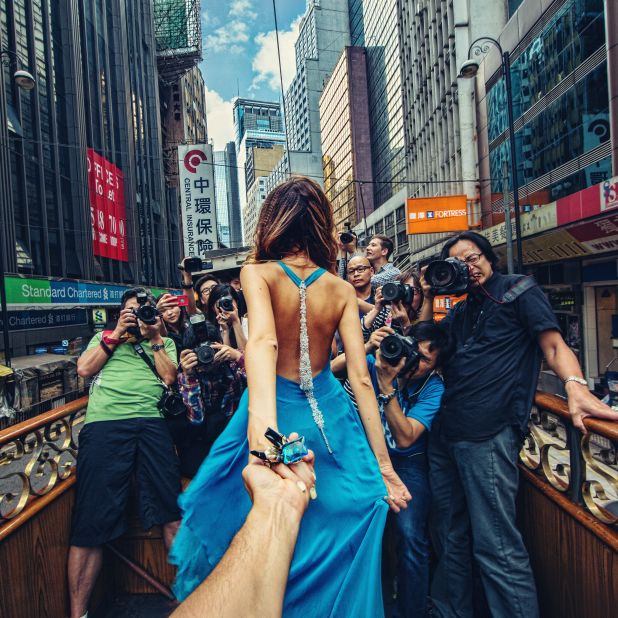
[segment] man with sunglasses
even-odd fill
[[[564,383],[573,424],[584,432],[583,419],[591,415],[618,421],[618,414],[600,402],[589,392],[576,357],[563,340],[553,311],[541,289],[530,278],[496,273],[497,258],[488,240],[475,232],[464,232],[448,240],[442,250],[441,259],[455,258],[467,264],[469,276],[467,299],[458,303],[440,324],[450,336],[454,350],[444,370],[445,390],[440,411],[435,420],[429,446],[430,476],[432,492],[432,537],[438,560],[431,591],[434,614],[441,617],[472,617],[474,613],[472,555],[478,565],[485,596],[493,615],[534,618],[539,615],[535,585],[527,552],[515,523],[516,512],[515,501],[518,488],[518,455],[525,435],[543,355],[549,366]],[[421,311],[421,319],[431,319],[433,311],[433,292],[423,277],[422,284],[426,300]]]

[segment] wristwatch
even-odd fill
[[[393,391],[387,395],[380,393],[377,397],[378,402],[385,406],[395,397],[397,393],[397,389],[393,389]]]
[[[182,284],[181,287],[182,289],[187,290],[192,289],[193,287],[193,283],[188,283],[190,284]]]
[[[569,382],[575,382],[582,385],[587,387],[588,386],[588,382],[583,378],[578,376],[569,376],[563,380],[564,385],[565,385]]]
[[[165,348],[165,345],[163,344],[152,344],[151,347],[152,351],[155,352],[159,351]]]

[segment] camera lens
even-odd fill
[[[403,346],[400,338],[396,335],[390,335],[383,339],[380,345],[380,351],[385,360],[390,361],[398,361],[403,355]]]
[[[447,287],[453,284],[456,278],[457,273],[455,271],[453,265],[445,261],[438,261],[429,265],[426,276],[429,283],[434,287]]]
[[[342,232],[340,235],[340,242],[343,244],[347,244],[353,241],[354,237],[350,232]]]
[[[219,299],[218,304],[219,308],[224,311],[229,312],[233,311],[234,310],[233,301],[232,297],[226,296],[228,297],[223,297]]]
[[[388,303],[397,302],[400,298],[401,292],[399,284],[390,282],[385,284],[382,288],[382,295],[384,302]]]
[[[199,363],[203,365],[208,365],[212,363],[215,355],[215,351],[208,343],[204,343],[199,345],[195,350]]]
[[[151,325],[155,324],[158,316],[158,312],[155,306],[149,305],[142,305],[137,309],[136,314],[137,318],[146,324]]]

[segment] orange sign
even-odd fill
[[[459,296],[445,295],[435,296],[433,305],[434,315],[434,321],[439,321],[443,319],[453,306],[467,298],[467,294]]]
[[[406,203],[407,234],[417,234],[464,231],[469,229],[468,221],[467,198],[464,194],[455,196],[449,196],[426,198],[408,198]]]

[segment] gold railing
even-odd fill
[[[83,425],[88,397],[84,397],[61,407],[0,431],[0,540],[11,532],[56,497],[73,485],[79,433]]]
[[[618,423],[589,418],[584,421],[588,432],[584,437],[571,423],[566,401],[558,397],[537,391],[529,423],[530,430],[520,454],[522,464],[576,505],[582,506],[597,520],[611,527],[618,526]]]

